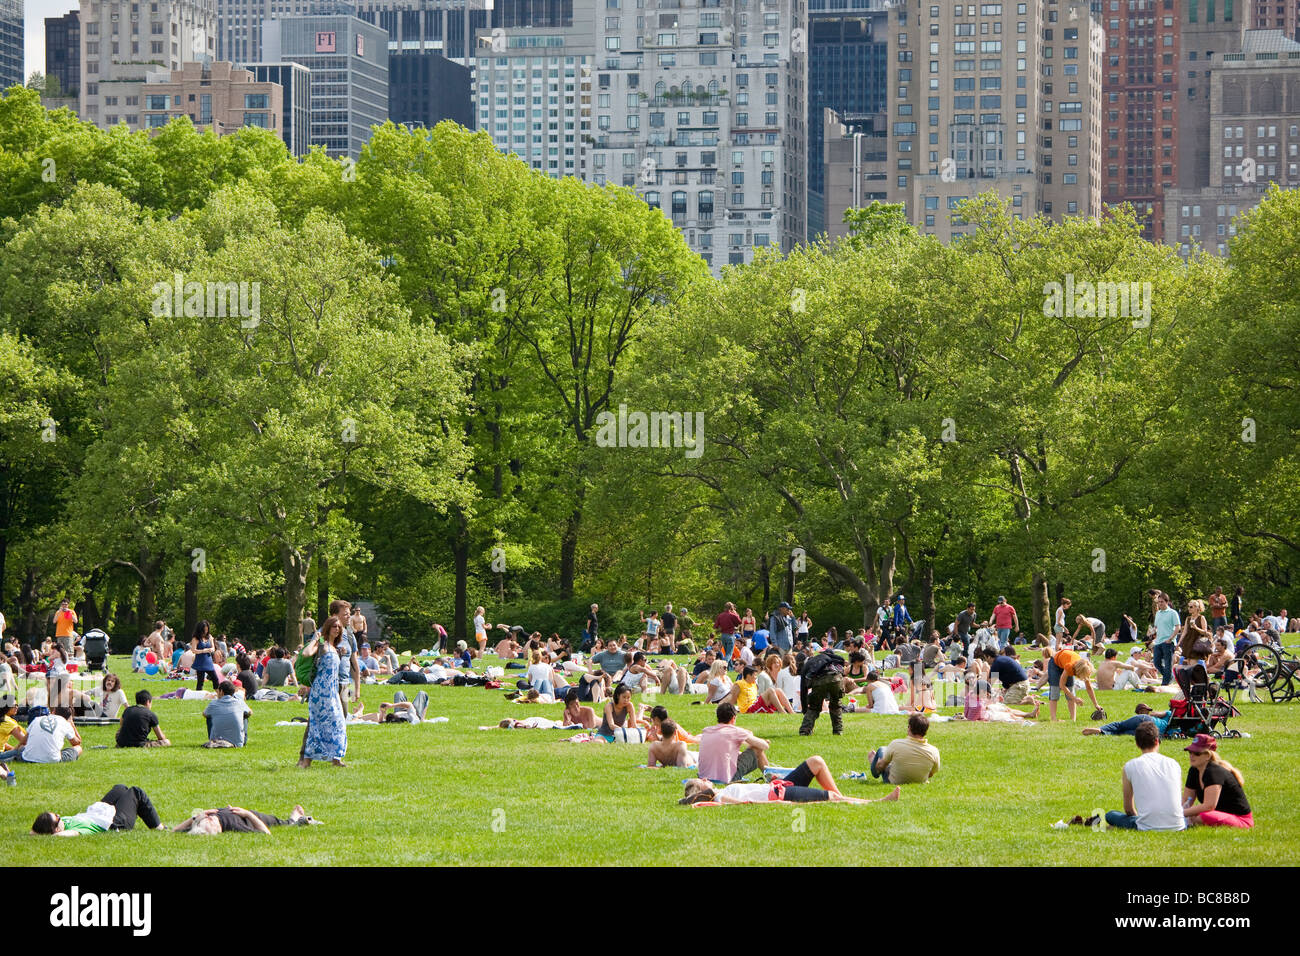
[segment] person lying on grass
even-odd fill
[[[813,755],[784,777],[760,784],[733,783],[720,788],[706,780],[696,778],[686,781],[684,797],[678,803],[686,805],[756,803],[779,801],[799,803],[829,801],[861,804],[899,800],[902,788],[896,786],[890,794],[880,798],[870,799],[847,797],[840,792],[824,759]],[[810,786],[815,780],[823,789]]]
[[[423,691],[418,692],[414,702],[408,700],[403,691],[395,691],[393,702],[380,702],[378,712],[369,714],[364,712],[364,703],[359,701],[351,716],[355,720],[379,723],[402,723],[417,724],[424,721],[429,701],[428,693]]]
[[[90,805],[84,813],[64,818],[51,811],[42,812],[35,820],[31,831],[32,835],[56,835],[69,837],[102,833],[112,830],[132,830],[138,817],[149,829],[166,830],[145,791],[140,788],[117,783],[100,800]]]
[[[1135,716],[1124,720],[1107,723],[1097,727],[1085,727],[1081,733],[1086,736],[1106,735],[1111,736],[1128,735],[1132,736],[1140,725],[1146,722],[1154,722],[1160,736],[1166,736],[1173,714],[1171,709],[1158,714],[1147,703],[1138,703],[1135,709]]]
[[[271,826],[317,825],[321,822],[309,816],[301,805],[296,805],[287,820],[273,815],[231,806],[220,809],[197,810],[189,819],[174,828],[174,832],[201,835],[213,835],[224,832],[259,833],[270,833]]]
[[[561,720],[565,725],[574,726],[579,726],[586,730],[594,729],[598,723],[594,709],[582,705],[581,700],[580,690],[577,686],[569,688],[565,696],[565,705]]]

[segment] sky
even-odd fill
[[[44,20],[48,17],[59,17],[71,10],[80,8],[77,0],[25,0],[25,61],[24,80],[35,70],[44,71],[45,57],[45,31]]]

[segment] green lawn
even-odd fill
[[[1253,738],[1223,742],[1222,753],[1243,772],[1258,826],[1253,831],[1202,830],[1176,835],[1050,830],[1052,822],[1100,807],[1118,809],[1121,764],[1136,753],[1131,738],[1082,738],[1086,715],[1075,725],[935,724],[929,739],[943,751],[943,771],[929,784],[905,788],[900,803],[866,806],[778,804],[695,809],[677,806],[684,770],[643,770],[645,746],[559,743],[562,731],[478,731],[506,716],[559,715],[560,706],[519,706],[504,701],[501,690],[431,687],[430,716],[447,716],[450,723],[367,727],[350,731],[346,770],[318,763],[306,772],[294,766],[303,730],[273,723],[306,712],[305,705],[255,702],[250,745],[243,750],[204,750],[203,702],[158,701],[154,707],[174,746],[166,751],[89,750],[113,742],[113,728],[84,728],[86,754],[73,765],[17,765],[18,787],[0,787],[5,861],[21,866],[539,864],[850,864],[861,863],[997,865],[1291,865],[1300,846],[1300,820],[1291,806],[1300,740],[1300,705],[1246,705],[1233,725]],[[143,831],[67,840],[27,835],[38,811],[79,812],[117,782],[144,786],[170,826],[182,821],[193,808],[233,804],[284,815],[299,801],[326,826],[278,830],[268,837],[230,834],[207,838]],[[824,715],[811,739],[797,736],[798,716],[742,716],[741,722],[772,742],[772,762],[790,767],[814,752],[826,758],[835,774],[865,768],[870,748],[902,735],[904,718],[846,714],[844,736],[835,738]],[[712,721],[712,708],[670,696],[665,702],[674,718],[694,733]],[[1111,717],[1129,716],[1140,699],[1162,707],[1164,697],[1123,692],[1101,695]],[[127,659],[112,659],[130,698],[141,685],[159,694],[178,686],[130,676]],[[845,794],[878,796],[886,792],[879,784],[841,781]],[[363,688],[368,710],[392,695],[386,684]],[[1166,741],[1164,751],[1187,765],[1179,743]]]

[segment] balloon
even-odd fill
[[[159,672],[159,668],[157,664],[150,664],[145,667],[145,672],[150,675],[154,675]]]
[[[151,651],[146,654],[146,662],[149,664],[156,664],[158,660],[157,655]]]

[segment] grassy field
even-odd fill
[[[506,716],[559,716],[560,706],[518,706],[485,689],[431,687],[430,717],[447,716],[449,723],[350,728],[347,769],[317,763],[307,772],[294,766],[303,730],[273,723],[307,712],[304,704],[255,703],[249,746],[241,750],[204,750],[203,702],[157,701],[154,708],[174,746],[165,750],[90,749],[113,743],[113,728],[83,728],[86,753],[72,765],[16,765],[18,787],[0,787],[3,858],[18,866],[601,864],[855,864],[867,862],[912,865],[1292,865],[1300,842],[1300,818],[1290,807],[1300,746],[1300,705],[1246,705],[1234,725],[1252,738],[1224,741],[1221,752],[1244,773],[1257,824],[1253,831],[1201,830],[1175,835],[1049,829],[1056,820],[1120,805],[1120,766],[1137,752],[1131,738],[1082,738],[1087,721],[1019,726],[954,722],[934,725],[929,739],[943,751],[943,770],[931,783],[904,788],[901,802],[868,806],[775,804],[696,809],[677,806],[684,770],[644,770],[645,746],[560,743],[565,731],[478,731]],[[142,830],[65,840],[29,836],[30,823],[42,809],[77,814],[117,782],[144,786],[170,826],[184,820],[193,808],[234,805],[285,815],[298,802],[327,825],[276,830],[271,836],[229,834],[203,838]],[[870,748],[902,735],[904,718],[848,714],[843,736],[835,738],[824,715],[811,739],[797,736],[798,716],[742,716],[741,723],[772,742],[772,763],[790,767],[814,752],[825,757],[834,773],[865,769]],[[691,696],[664,700],[674,718],[694,733],[713,721],[711,706],[690,706]],[[1164,697],[1113,691],[1100,697],[1112,718],[1129,716],[1139,699],[1161,708]],[[130,675],[127,659],[112,659],[130,698],[143,685],[158,695],[178,686]],[[881,796],[882,785],[841,780],[846,795]],[[367,709],[391,697],[392,687],[364,686]],[[1170,741],[1161,748],[1187,768],[1183,744]]]

